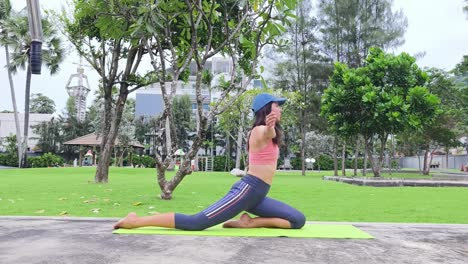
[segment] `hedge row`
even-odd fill
[[[64,160],[63,158],[50,153],[47,153],[40,156],[34,157],[28,157],[28,166],[32,168],[50,167],[63,166],[64,164]],[[0,165],[14,167],[18,167],[18,157],[17,155],[7,154],[1,154],[0,157]]]

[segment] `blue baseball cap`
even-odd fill
[[[286,99],[284,98],[279,98],[274,96],[270,94],[264,93],[260,93],[262,94],[259,94],[254,98],[252,106],[252,110],[256,113],[266,105],[271,102],[276,102],[280,105],[284,104],[286,101]]]

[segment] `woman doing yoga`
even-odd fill
[[[246,228],[267,227],[272,228],[297,229],[302,228],[305,223],[305,216],[294,208],[280,201],[267,197],[276,170],[282,133],[279,123],[281,119],[281,105],[287,100],[263,92],[254,98],[252,109],[255,114],[255,120],[248,139],[249,167],[247,174],[234,184],[228,193],[221,199],[199,213],[192,215],[188,215],[177,213],[165,213],[156,215],[139,217],[134,213],[130,213],[115,224],[114,228],[124,228],[128,229],[146,226],[154,226],[180,229],[185,230],[203,230],[212,226],[222,223],[224,228]],[[252,218],[246,213],[242,214],[239,220],[229,220],[244,211],[257,216]]]

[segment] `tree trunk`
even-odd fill
[[[301,152],[302,170],[302,176],[305,176],[305,128],[303,124],[301,126]]]
[[[422,174],[424,175],[428,175],[428,168],[427,170],[428,164],[427,165],[428,160],[428,156],[427,158],[429,152],[426,148],[424,152],[423,165]]]
[[[31,74],[31,70],[30,65],[28,62],[27,71],[27,75],[25,93],[25,104],[24,121],[23,140],[22,153],[21,164],[21,168],[26,168],[28,167],[27,158],[28,138],[29,126],[29,113],[30,105],[29,107],[30,99]]]
[[[16,100],[14,85],[12,74],[10,68],[10,62],[9,51],[8,46],[5,46],[5,50],[7,67],[8,77],[10,86],[10,90],[14,114],[16,133],[17,146],[18,156],[18,167],[21,167],[22,155],[21,135],[20,124],[17,107]]]
[[[389,159],[389,170],[391,176],[392,174],[393,166],[394,150],[394,135],[392,131],[392,138],[391,142],[392,146],[391,147],[391,151]]]
[[[449,150],[447,146],[446,148],[446,152],[445,159],[446,157],[445,169],[448,169],[449,168],[448,164],[449,158]]]
[[[420,156],[419,151],[417,151],[418,159],[419,172],[422,173],[421,164],[421,160]]]
[[[169,115],[166,119],[165,126],[166,145],[166,155],[169,155],[171,153],[172,147],[171,132],[171,128],[169,119]]]
[[[333,160],[334,168],[334,176],[338,176],[338,169],[337,152],[337,148],[336,137],[334,141],[333,152],[333,158],[334,162]]]
[[[386,141],[387,136],[385,135],[380,138],[380,150],[378,163],[379,165],[379,170],[383,167],[384,163],[384,152],[387,140]]]
[[[374,175],[374,177],[380,177],[380,162],[379,160],[375,161],[372,154],[373,144],[373,143],[372,139],[368,139],[368,140],[366,143],[367,147],[367,151],[371,165],[372,170]]]
[[[342,176],[346,176],[346,158],[345,160],[346,156],[346,144],[343,144],[342,149]]]
[[[363,166],[363,175],[365,178],[367,169],[367,165],[368,153],[367,155],[368,150],[367,143],[367,139],[364,139],[364,149]]]
[[[105,135],[102,136],[103,140],[101,143],[101,151],[95,177],[95,183],[108,183],[108,178],[109,166],[111,158],[112,151],[121,121],[123,111],[128,94],[127,91],[127,86],[122,86],[125,84],[122,84],[121,91],[115,107],[114,118],[111,123],[111,126],[108,133],[103,133],[107,135],[107,139],[108,140],[104,141]],[[110,113],[105,113],[106,118],[111,118],[113,112],[108,112]]]
[[[176,174],[170,181],[167,181],[165,177],[166,168],[164,163],[159,160],[156,160],[157,164],[157,180],[161,191],[160,198],[164,200],[168,200],[172,199],[172,194],[175,189],[185,176],[192,173],[190,161],[195,157],[203,142],[203,140],[206,136],[207,125],[206,124],[206,118],[200,122],[200,130],[189,151],[186,155],[184,160]]]
[[[357,177],[358,163],[359,147],[359,139],[357,139],[356,143],[355,152],[354,157],[355,155],[354,163],[354,167],[353,176]]]
[[[429,173],[429,168],[430,166],[428,158],[429,152],[430,154],[429,144],[425,144],[424,158],[423,161],[423,175],[428,175]],[[431,159],[432,161],[432,158]]]
[[[244,130],[243,132],[244,115],[245,114],[241,113],[240,121],[240,125],[238,131],[236,145],[237,143],[236,152],[236,161],[235,168],[236,168],[240,169],[240,165],[242,154],[242,146],[243,138]]]

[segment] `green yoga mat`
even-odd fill
[[[370,239],[374,237],[351,225],[329,224],[307,224],[301,229],[284,229],[262,228],[250,228],[246,229],[240,228],[224,228],[220,225],[215,226],[202,231],[185,231],[181,230],[155,227],[145,227],[133,229],[118,229],[112,232],[115,234],[140,234],[163,235],[175,235],[198,236],[214,236],[237,237],[283,237],[306,238],[339,238]]]

